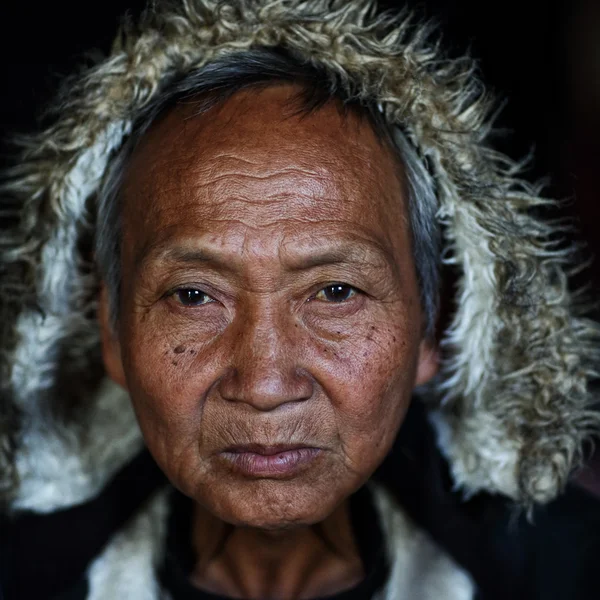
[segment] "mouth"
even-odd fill
[[[234,472],[250,478],[265,478],[282,479],[294,477],[307,468],[322,452],[320,448],[303,445],[292,445],[288,444],[278,445],[245,444],[230,446],[219,454],[229,465]]]

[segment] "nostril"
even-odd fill
[[[268,411],[287,403],[305,401],[313,395],[313,381],[307,373],[294,370],[290,372],[284,372],[274,369],[260,369],[254,364],[242,370],[236,369],[221,379],[219,387],[220,394],[223,399],[233,402],[240,402],[250,405],[259,410]]]

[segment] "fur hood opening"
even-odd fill
[[[54,110],[50,127],[24,141],[21,159],[2,189],[3,210],[18,223],[0,237],[0,312],[2,324],[0,439],[0,494],[12,508],[46,512],[80,503],[95,495],[108,479],[143,446],[127,395],[103,377],[95,312],[95,293],[99,284],[85,241],[93,235],[96,193],[116,151],[122,146],[138,116],[160,89],[184,74],[240,49],[280,47],[337,75],[357,97],[376,101],[389,125],[400,125],[434,180],[443,232],[443,257],[460,275],[456,291],[456,311],[441,340],[445,359],[437,383],[421,394],[437,431],[440,448],[449,460],[455,484],[469,494],[481,491],[505,494],[525,506],[555,498],[582,457],[583,442],[599,429],[600,417],[594,410],[589,384],[600,357],[600,327],[580,315],[568,284],[568,272],[576,249],[558,241],[559,229],[538,216],[541,207],[554,205],[518,176],[520,165],[489,148],[490,103],[474,75],[474,63],[468,59],[447,61],[429,41],[430,29],[412,22],[408,15],[380,15],[371,0],[183,0],[153,5],[136,25],[124,25],[109,56],[68,82]]]

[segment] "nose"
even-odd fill
[[[230,401],[245,403],[260,411],[271,411],[283,405],[309,399],[313,393],[313,381],[309,374],[300,364],[300,347],[297,330],[290,317],[276,317],[271,311],[258,309],[241,317],[230,337],[232,361],[227,373],[218,384],[221,397]]]

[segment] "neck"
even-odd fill
[[[195,586],[210,592],[227,596],[252,599],[302,600],[317,597],[331,595],[354,586],[364,577],[363,567],[352,532],[348,500],[324,521],[315,525],[275,531],[236,527],[223,522],[196,504],[192,530],[193,544],[196,554],[196,566],[191,576],[191,581]]]

